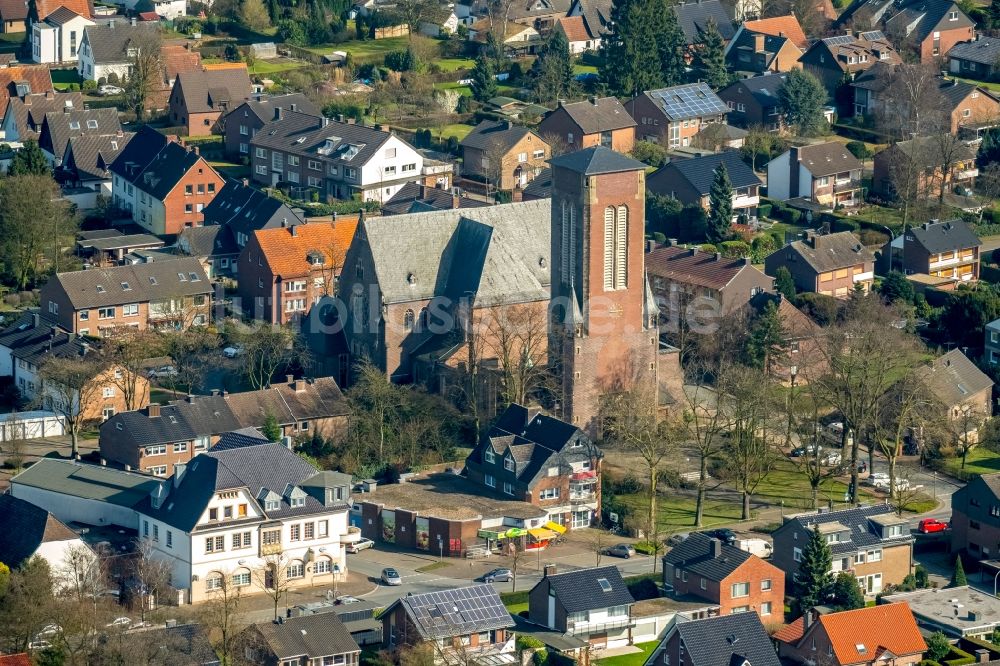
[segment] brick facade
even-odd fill
[[[664,568],[664,582],[673,586],[677,595],[692,595],[719,605],[719,615],[727,615],[737,612],[757,612],[763,623],[783,623],[784,617],[785,574],[779,569],[756,556],[752,556],[722,580],[712,580],[686,571],[683,566],[666,564]]]
[[[493,187],[507,191],[522,188],[535,178],[541,170],[547,168],[547,162],[551,154],[549,145],[532,132],[528,132],[515,144],[509,147],[502,157],[499,183],[489,183]],[[495,178],[496,172],[487,166],[489,157],[496,157],[488,154],[491,150],[470,146],[463,146],[463,162],[464,172],[482,176],[490,174]]]
[[[668,119],[660,108],[649,99],[644,93],[634,99],[626,102],[625,106],[637,123],[635,130],[636,140],[652,141],[673,147],[688,146],[696,135],[708,124],[717,123],[724,123],[726,118],[725,114],[717,114],[673,120]],[[669,134],[672,127],[678,131],[674,134]]]

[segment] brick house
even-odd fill
[[[783,266],[791,272],[797,291],[818,293],[838,297],[845,297],[859,287],[866,293],[870,291],[874,278],[874,255],[849,231],[823,235],[812,233],[805,240],[797,240],[769,255],[765,260],[765,272],[774,277],[778,269]]]
[[[781,112],[777,95],[785,80],[785,75],[772,74],[739,80],[719,91],[718,96],[729,106],[728,123],[736,127],[747,129],[759,126],[773,132],[781,131],[784,127],[784,118]]]
[[[957,282],[978,280],[980,273],[980,254],[982,242],[966,222],[957,219],[943,222],[930,222],[910,228],[883,246],[877,269],[884,274],[894,270],[910,274],[924,274],[942,278],[952,278]],[[875,173],[878,180],[880,169],[876,162]]]
[[[601,497],[600,479],[603,454],[583,432],[567,423],[513,403],[504,411],[466,459],[468,479],[487,488],[486,492],[507,495],[548,510],[548,520],[556,524],[574,528],[589,526],[600,515]]]
[[[434,663],[453,663],[456,658],[473,663],[510,663],[504,659],[513,658],[514,648],[514,620],[504,606],[495,588],[488,584],[477,584],[471,586],[420,594],[411,593],[391,603],[380,615],[384,647],[391,650],[431,642],[434,646]]]
[[[760,74],[788,72],[794,69],[802,69],[799,60],[803,53],[788,35],[775,35],[748,29],[743,25],[735,37],[727,46],[725,56],[727,68],[741,77],[752,77]]]
[[[587,100],[573,103],[560,103],[559,107],[545,116],[538,126],[538,134],[551,145],[564,144],[570,151],[599,145],[624,153],[631,151],[634,146],[636,122],[623,105],[614,97],[597,98],[593,96]]]
[[[684,621],[680,618],[669,626],[665,635],[645,663],[649,666],[669,666],[683,664],[687,666],[733,666],[749,664],[753,666],[780,666],[780,662],[764,624],[756,613],[739,613]]]
[[[646,254],[646,266],[652,290],[659,306],[662,317],[679,316],[695,298],[704,303],[710,301],[720,315],[726,315],[743,306],[757,293],[772,291],[773,279],[754,267],[744,258],[734,259],[692,248],[672,247],[657,247]]]
[[[191,258],[179,258],[172,260],[62,273],[52,276],[41,289],[40,300],[44,313],[66,331],[83,335],[103,336],[105,331],[121,326],[134,327],[140,330],[155,329],[183,330],[191,326],[205,326],[209,321],[213,289],[198,260]]]
[[[862,163],[839,142],[828,142],[800,147],[793,147],[767,163],[768,183],[768,196],[783,201],[800,197],[821,204],[833,207],[850,207],[860,204],[862,185]]]
[[[343,219],[328,223],[304,224],[254,231],[238,260],[238,291],[244,311],[251,317],[273,323],[286,324],[307,315],[319,298],[334,294],[347,251],[357,227],[357,219]]]
[[[569,634],[587,642],[596,649],[621,647],[632,643],[631,632],[636,623],[630,614],[635,601],[616,566],[580,569],[560,574],[553,565],[546,565],[542,579],[528,592],[528,621],[562,634]]]
[[[8,142],[23,142],[29,139],[38,139],[46,113],[67,109],[84,109],[82,92],[50,92],[37,92],[20,96],[13,96],[9,98],[3,120],[4,139]]]
[[[688,146],[693,138],[708,124],[725,123],[728,106],[709,87],[706,83],[700,82],[647,91],[626,102],[625,107],[637,124],[635,133],[637,139],[658,142],[671,147]]]
[[[951,548],[953,552],[965,553],[974,558],[983,560],[996,559],[996,554],[1000,549],[1000,473],[972,476],[968,483],[953,494],[952,501],[951,534]]]
[[[185,136],[209,136],[218,129],[218,120],[252,94],[252,85],[245,65],[231,63],[221,67],[208,65],[199,70],[182,72],[177,75],[169,99],[169,116],[171,124],[185,127]]]
[[[941,193],[950,194],[957,186],[971,189],[978,174],[975,150],[968,145],[955,143],[946,135],[936,137],[923,137],[898,142],[875,154],[873,161],[873,192],[889,201],[895,201],[901,196],[915,198],[937,198]],[[944,172],[941,167],[942,149],[948,152],[949,171]],[[897,181],[910,191],[898,193],[895,188]],[[925,269],[914,272],[927,272]]]
[[[993,414],[992,390],[994,382],[984,373],[959,349],[954,349],[917,369],[917,377],[939,404],[949,424],[950,438],[974,443],[979,441],[979,429]]]
[[[111,164],[109,169],[112,176],[112,197],[115,207],[130,213],[133,221],[152,233],[159,235],[174,235],[187,227],[200,226],[204,221],[203,210],[223,186],[224,180],[199,153],[198,147],[187,148],[147,126],[142,126]]]
[[[230,156],[236,157],[250,154],[250,140],[266,125],[276,119],[280,119],[281,111],[293,111],[320,117],[321,113],[320,109],[302,93],[291,93],[280,95],[254,95],[219,118],[226,154]]]
[[[462,173],[471,174],[486,179],[487,183],[500,190],[509,191],[525,187],[545,167],[550,154],[549,145],[532,131],[522,126],[513,125],[510,121],[497,121],[483,120],[461,142],[464,169]]]
[[[831,666],[876,666],[889,660],[897,666],[914,666],[921,661],[927,646],[907,603],[891,603],[853,610],[821,614],[808,608],[803,616],[777,632],[774,637],[780,657],[799,664],[816,664],[819,660]]]
[[[977,37],[970,41],[960,42],[947,51],[948,63],[948,70],[952,75],[984,81],[990,81],[995,80],[1000,69],[1000,42],[993,38],[985,37]]]
[[[780,293],[759,292],[749,300],[748,317],[751,322],[764,313],[769,306],[774,305],[781,323],[785,339],[788,345],[786,353],[771,361],[770,374],[784,384],[791,384],[794,378],[795,385],[803,385],[823,375],[829,368],[823,330],[814,320],[799,309]]]
[[[899,585],[911,571],[913,564],[912,552],[914,539],[910,532],[908,521],[895,515],[895,508],[888,504],[868,506],[785,517],[783,524],[773,533],[773,547],[771,563],[785,572],[786,580],[797,573],[803,550],[814,529],[818,529],[831,547],[833,576],[845,570],[855,575],[866,595],[873,596],[889,585]]]
[[[312,380],[288,378],[286,382],[276,382],[268,388],[241,393],[224,393],[207,396],[192,396],[163,405],[151,404],[144,409],[118,413],[101,425],[100,444],[101,456],[109,461],[160,476],[170,476],[176,465],[187,463],[195,456],[218,444],[225,434],[262,427],[270,416],[276,420],[284,436],[308,435],[316,430],[326,437],[337,438],[346,432],[349,410],[342,393],[333,378],[319,378]],[[261,434],[247,431],[242,438],[261,439]]]
[[[834,99],[840,86],[880,62],[897,64],[903,61],[891,43],[881,32],[871,31],[862,33],[842,35],[821,39],[813,43],[800,58],[804,70],[816,76],[826,88],[831,99]]]
[[[708,213],[710,209],[710,194],[717,170],[721,165],[725,166],[732,188],[732,221],[736,222],[743,216],[748,224],[756,221],[761,181],[750,167],[740,157],[738,152],[728,150],[719,153],[671,161],[646,178],[647,191],[674,198],[684,205],[699,205]]]
[[[886,34],[898,45],[916,55],[921,63],[937,63],[943,61],[945,56],[954,45],[971,40],[975,37],[975,22],[961,8],[958,4],[950,0],[936,0],[932,2],[916,2],[904,7],[896,14],[884,21]]]
[[[270,666],[309,666],[313,664],[336,664],[340,666],[359,666],[361,650],[336,612],[285,618],[279,624],[272,621],[254,623],[242,630],[236,640],[237,644],[247,646],[245,656],[252,657],[252,663]]]
[[[47,409],[53,409],[53,402],[61,402],[68,392],[65,387],[49,390],[39,370],[49,358],[82,358],[101,354],[100,344],[69,332],[40,317],[37,312],[23,316],[0,332],[0,376],[10,377],[22,397]],[[81,419],[86,422],[103,421],[128,408],[124,395],[118,386],[128,371],[114,364],[107,364],[96,379],[86,403],[69,411],[75,412],[78,408]],[[144,406],[149,400],[149,381],[144,377],[135,377],[135,402]],[[64,411],[69,409],[66,405],[58,405],[57,410]],[[79,401],[79,392],[75,392],[75,404]]]
[[[750,553],[699,532],[694,532],[662,557],[664,586],[672,586],[677,596],[691,595],[718,604],[720,616],[754,611],[766,623],[781,623],[784,619],[785,574],[775,566]]]

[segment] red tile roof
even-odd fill
[[[42,93],[54,90],[51,79],[50,69],[44,65],[37,66],[12,66],[0,69],[0,108],[5,110],[1,113],[5,113],[10,98],[16,95],[16,82],[25,81],[29,84],[30,93]]]
[[[558,21],[569,42],[583,42],[591,40],[582,16],[562,17]]]
[[[296,277],[308,275],[312,269],[307,257],[310,252],[317,251],[324,254],[326,267],[341,268],[348,248],[354,235],[358,222],[358,218],[346,219],[342,217],[331,223],[314,223],[299,225],[287,228],[275,228],[255,231],[255,235],[267,262],[273,274],[284,277]]]
[[[682,247],[673,246],[658,248],[646,254],[645,260],[647,272],[651,275],[665,278],[688,284],[693,284],[715,290],[723,289],[742,270],[749,265],[744,259],[718,258],[716,254]]]
[[[93,18],[93,5],[91,0],[36,0],[36,7],[39,20],[44,20],[51,14],[60,7],[64,7],[86,18]]]
[[[788,15],[744,22],[744,29],[750,30],[774,36],[787,36],[800,50],[805,50],[808,45],[808,40],[801,26],[794,15]]]
[[[907,603],[901,602],[821,615],[805,633],[795,631],[794,627],[802,625],[802,618],[775,633],[776,640],[795,643],[809,640],[808,635],[822,629],[829,639],[837,664],[844,665],[874,662],[882,652],[888,651],[897,656],[905,656],[923,653],[928,648]]]
[[[19,653],[10,655],[0,656],[0,666],[32,666],[32,663],[29,657],[26,653]]]
[[[161,59],[165,72],[165,77],[167,81],[173,81],[179,73],[200,70],[202,67],[201,56],[199,52],[195,50],[191,50],[179,44],[164,44],[161,49]]]
[[[804,622],[802,616],[783,627],[773,634],[774,639],[781,642],[791,644],[797,643],[804,636]]]

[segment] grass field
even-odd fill
[[[596,74],[598,70],[596,66],[577,63],[573,67],[575,75],[586,74]]]
[[[956,77],[949,75],[950,78],[956,78],[956,79],[994,91],[1000,91],[1000,83],[979,81],[971,79],[967,79]]]
[[[448,125],[443,128],[442,129],[439,136],[443,139],[447,139],[453,137],[460,141],[466,137],[474,127],[466,124],[458,123]]]
[[[344,51],[350,53],[356,62],[369,62],[383,58],[387,52],[405,49],[408,43],[408,37],[404,36],[377,40],[356,41],[320,46],[305,47],[309,51],[321,55],[325,55],[335,51]]]
[[[78,84],[82,83],[82,79],[76,69],[51,69],[51,75],[53,86],[56,90],[67,90],[71,84]]]
[[[272,61],[267,61],[259,60],[254,62],[253,66],[248,68],[250,74],[266,75],[267,74],[278,73],[303,67],[306,63],[302,61],[283,59]]]
[[[441,90],[455,90],[464,96],[471,96],[471,90],[468,85],[455,82],[434,83],[434,88]],[[498,94],[503,95],[513,92],[519,89],[515,86],[507,85],[500,83],[498,85]]]
[[[1000,454],[983,447],[977,447],[968,453],[964,472],[968,474],[988,474],[1000,472]],[[961,457],[948,460],[947,466],[951,470],[955,472],[963,471],[961,465]]]
[[[26,33],[0,33],[0,53],[13,53],[19,51],[25,39]]]
[[[475,64],[473,60],[468,58],[443,58],[441,59],[437,59],[433,62],[436,64],[444,71],[450,72],[462,69],[472,69]]]
[[[602,666],[642,666],[659,643],[659,641],[651,641],[653,642],[639,643],[634,646],[639,648],[643,651],[630,654],[606,658],[604,659],[598,659],[596,663]]]

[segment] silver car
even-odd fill
[[[391,568],[384,568],[381,573],[381,579],[382,583],[388,586],[397,586],[402,585],[401,577],[397,570]]]
[[[620,543],[610,547],[606,551],[608,555],[628,559],[636,555],[636,550],[632,545],[624,543]]]

